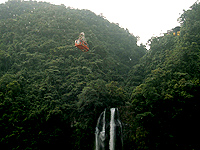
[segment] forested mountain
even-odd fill
[[[179,19],[181,26],[175,28],[161,37],[152,37],[149,41],[151,48],[147,52],[143,45],[137,46],[137,38],[126,29],[120,28],[116,23],[111,23],[102,16],[98,16],[91,11],[67,8],[63,5],[53,5],[49,3],[32,1],[12,0],[0,5],[0,133],[0,142],[6,149],[45,149],[54,147],[59,150],[65,147],[75,150],[94,149],[94,135],[96,123],[100,114],[105,108],[118,107],[123,124],[124,144],[124,149],[129,150],[138,149],[199,149],[198,135],[199,131],[198,117],[200,104],[199,99],[200,84],[199,80],[200,62],[200,4],[196,3],[188,10],[183,13]],[[79,32],[85,32],[90,51],[85,53],[74,47],[74,40],[78,38]]]
[[[197,2],[181,15],[179,19],[181,27],[176,27],[162,37],[152,37],[149,41],[150,45],[150,49],[145,56],[141,59],[139,64],[135,65],[133,70],[129,71],[129,77],[127,83],[130,87],[135,85],[133,84],[142,83],[134,89],[131,96],[132,107],[134,114],[130,114],[135,122],[131,124],[134,132],[133,142],[140,144],[132,146],[137,149],[191,149],[200,149],[199,143],[196,137],[199,133],[199,123],[198,119],[200,112],[200,104],[199,100],[200,96],[200,81],[199,83],[200,75],[200,4]],[[127,118],[128,122],[130,122],[131,118]]]
[[[147,52],[143,46],[137,47],[137,38],[124,29],[120,28],[117,24],[112,23],[88,10],[82,10],[67,8],[63,5],[58,6],[43,2],[29,1],[19,1],[13,0],[0,5],[0,95],[1,99],[0,104],[0,111],[2,115],[0,121],[0,143],[7,143],[10,148],[23,149],[27,148],[40,149],[40,144],[54,144],[61,147],[66,144],[73,149],[92,149],[94,146],[94,134],[96,122],[99,115],[105,108],[112,107],[116,107],[125,105],[126,95],[124,88],[127,75],[132,66],[138,63],[140,58]],[[90,51],[85,53],[75,47],[73,42],[77,39],[80,32],[85,32]]]

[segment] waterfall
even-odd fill
[[[96,128],[95,137],[95,150],[122,150],[123,148],[122,128],[121,121],[120,123],[119,117],[119,113],[117,108],[111,108],[110,111],[106,111],[106,109],[101,113],[98,119]]]
[[[109,146],[110,150],[115,150],[115,108],[111,108],[111,114],[110,129],[110,137]]]
[[[105,115],[106,111],[107,110],[103,111],[98,119],[98,120],[96,128],[95,136],[96,150],[105,150]]]

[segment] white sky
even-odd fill
[[[179,25],[177,20],[183,12],[183,9],[188,10],[190,6],[191,6],[198,0],[97,0],[41,0],[36,1],[45,1],[54,4],[58,5],[63,4],[67,7],[69,6],[75,8],[84,9],[88,9],[97,14],[98,16],[101,12],[105,16],[108,21],[116,23],[119,23],[120,27],[128,29],[131,34],[132,32],[134,36],[140,36],[140,41],[138,42],[144,44],[153,36],[158,36],[162,33],[166,33],[168,29],[169,30]],[[0,3],[3,3],[8,0],[0,0]]]

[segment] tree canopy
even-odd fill
[[[200,40],[200,23],[199,25],[200,18],[200,3],[195,3],[191,8],[182,14],[179,19],[181,26],[173,29],[168,33],[160,37],[153,37],[149,40],[150,46],[150,50],[141,59],[139,64],[135,65],[133,70],[130,72],[128,82],[127,84],[135,87],[131,95],[131,102],[134,109],[134,115],[131,116],[136,120],[132,125],[136,132],[133,141],[136,142],[143,142],[138,145],[136,144],[137,149],[171,149],[172,147],[175,149],[199,149],[199,145],[197,139],[195,138],[199,133],[197,117],[200,113],[198,108],[200,107],[199,99],[200,81],[199,83],[200,75]],[[139,141],[136,140],[139,135],[140,137]],[[137,86],[138,82],[140,86]],[[173,34],[178,33],[180,34]]]
[[[126,29],[121,28],[116,23],[111,23],[102,16],[87,10],[72,9],[63,5],[54,5],[49,3],[33,1],[10,0],[4,4],[0,4],[0,130],[0,143],[5,145],[6,149],[33,149],[62,148],[67,145],[73,150],[94,149],[94,133],[97,120],[101,112],[106,108],[118,107],[123,124],[124,146],[125,150],[142,149],[199,149],[198,138],[199,124],[197,119],[199,115],[200,67],[200,5],[198,1],[179,17],[180,27],[175,27],[169,32],[159,37],[153,37],[149,40],[150,50],[146,50],[144,45],[137,46],[137,38]],[[84,32],[91,51],[85,53],[73,46],[80,32]]]
[[[92,149],[94,138],[94,129],[99,113],[107,107],[116,107],[125,105],[126,97],[126,93],[124,89],[124,82],[131,67],[139,62],[139,60],[146,52],[145,48],[137,46],[137,38],[116,24],[112,23],[88,10],[83,10],[67,8],[63,5],[54,5],[44,2],[12,0],[0,5],[0,98],[0,111],[2,115],[0,121],[0,130],[2,131],[0,137],[0,143],[8,144],[8,148],[21,149],[29,148],[36,149],[40,149],[40,145],[45,144],[58,144],[62,147],[68,143],[72,149]],[[86,54],[82,52],[74,46],[74,42],[81,31],[85,32],[90,49]]]

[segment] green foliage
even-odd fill
[[[181,26],[173,28],[170,32],[160,37],[152,37],[149,41],[151,49],[147,52],[143,45],[137,46],[137,38],[125,30],[88,10],[82,10],[67,8],[63,5],[54,5],[44,2],[12,0],[0,5],[0,115],[0,142],[8,149],[45,149],[52,148],[61,149],[67,145],[75,150],[94,149],[94,134],[96,123],[100,113],[106,108],[117,107],[119,108],[124,131],[124,149],[195,149],[199,149],[198,138],[198,121],[200,102],[199,104],[200,76],[200,43],[199,39],[200,19],[200,3],[196,3],[188,10],[183,13],[179,19]],[[81,31],[85,32],[90,51],[85,54],[74,47],[74,41]],[[41,145],[50,145],[44,147]]]
[[[199,40],[200,18],[200,3],[195,3],[190,10],[184,12],[179,19],[181,22],[181,28],[177,27],[171,30],[171,32],[160,37],[154,37],[149,40],[151,48],[144,57],[140,60],[140,64],[137,64],[129,74],[128,85],[131,85],[135,87],[131,95],[132,108],[135,113],[131,116],[137,121],[133,122],[128,122],[133,126],[137,126],[131,129],[136,131],[132,133],[133,141],[135,144],[136,149],[171,149],[172,147],[176,149],[199,149],[199,144],[195,137],[199,134],[198,123],[197,117],[199,113],[198,107],[200,106],[199,99],[199,92],[200,86],[199,82],[200,78],[199,73],[200,68],[199,67],[200,45]],[[180,36],[174,36],[172,32],[177,32],[177,29],[180,29]],[[131,81],[139,81],[137,82],[129,82]]]
[[[67,8],[63,5],[54,5],[44,2],[11,0],[0,6],[0,107],[0,129],[1,133],[0,138],[0,143],[5,144],[5,148],[10,149],[43,149],[42,145],[49,144],[62,148],[67,145],[73,149],[92,149],[94,145],[94,131],[99,114],[107,107],[114,107],[123,106],[128,98],[124,86],[124,81],[131,67],[138,63],[139,59],[145,54],[145,48],[137,46],[137,38],[125,30],[88,10],[82,10]],[[74,47],[74,41],[82,31],[85,32],[90,49],[86,54]]]

